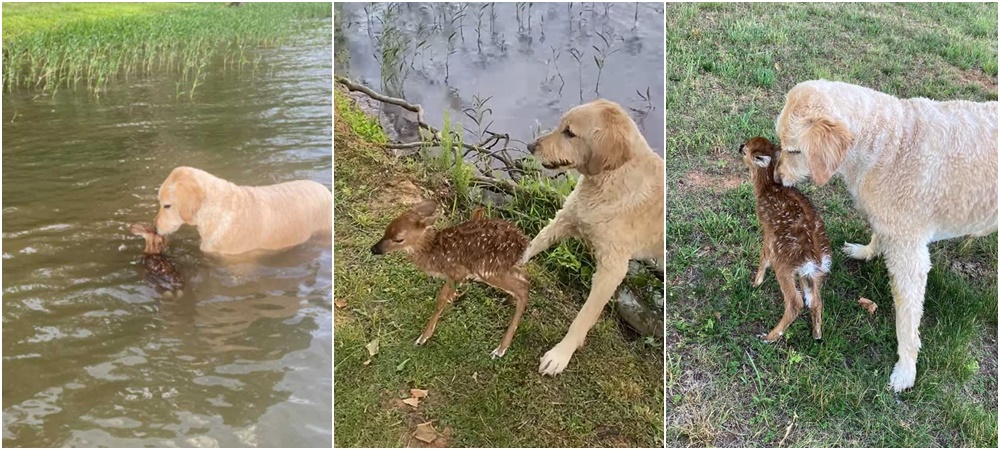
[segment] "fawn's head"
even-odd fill
[[[432,229],[437,216],[437,203],[432,200],[427,200],[414,206],[400,215],[388,225],[382,239],[371,248],[372,254],[384,254],[396,251],[413,252],[419,244],[423,242],[427,232]]]
[[[130,232],[135,235],[142,236],[145,240],[146,246],[144,252],[147,254],[159,254],[166,248],[167,242],[166,237],[157,233],[153,226],[147,224],[137,223],[130,226]]]
[[[767,139],[762,137],[755,137],[740,145],[740,150],[744,162],[750,171],[752,181],[757,182],[759,176],[767,177],[769,181],[773,180],[774,172],[774,168],[777,164],[781,151],[780,147]]]

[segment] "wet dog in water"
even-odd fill
[[[371,248],[372,254],[383,254],[398,251],[404,252],[413,263],[426,274],[446,279],[445,283],[437,297],[436,308],[416,344],[421,345],[431,338],[437,323],[446,305],[458,296],[456,289],[458,284],[468,279],[479,281],[509,293],[515,300],[515,313],[500,344],[491,354],[493,358],[502,357],[510,344],[527,304],[530,284],[525,269],[519,261],[530,240],[514,225],[504,220],[484,218],[482,210],[476,210],[469,221],[441,230],[434,229],[437,204],[432,200],[427,200],[409,209],[389,224],[381,240]]]
[[[165,297],[179,297],[183,295],[184,281],[173,265],[163,253],[167,243],[166,237],[158,235],[152,225],[137,223],[131,225],[130,230],[132,234],[142,236],[145,240],[145,248],[142,262],[146,272],[147,281],[153,286],[162,292]]]

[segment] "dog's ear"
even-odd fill
[[[193,224],[194,218],[200,208],[205,198],[205,192],[201,185],[188,176],[176,181],[175,187],[176,197],[176,204],[171,206],[176,207],[180,216],[185,223]]]
[[[593,131],[592,138],[590,145],[591,151],[585,166],[585,175],[595,175],[604,171],[616,169],[626,163],[630,156],[630,143],[629,134],[632,130],[628,117],[621,117],[625,113],[619,109],[611,106],[604,106],[600,114],[598,123],[600,128]]]
[[[811,117],[804,120],[804,125],[798,140],[802,151],[805,155],[812,179],[819,186],[825,185],[837,170],[853,141],[853,137],[844,124],[838,121],[833,121],[825,117]]]
[[[425,200],[410,209],[421,218],[420,222],[422,226],[432,226],[437,218],[437,203],[433,200]]]

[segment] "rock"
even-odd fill
[[[614,308],[619,317],[642,336],[653,336],[660,337],[664,336],[664,327],[663,314],[664,300],[662,280],[648,270],[639,263],[631,262],[629,274],[619,289],[617,294]]]

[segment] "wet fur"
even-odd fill
[[[521,317],[527,306],[530,284],[526,271],[519,260],[528,244],[528,239],[515,225],[503,220],[486,218],[483,209],[475,209],[469,221],[437,231],[433,226],[437,217],[436,204],[432,199],[411,208],[392,221],[387,227],[383,237],[371,248],[372,254],[383,254],[393,252],[403,252],[420,270],[429,275],[445,279],[445,283],[437,298],[436,309],[416,343],[421,345],[431,338],[437,323],[446,305],[459,295],[456,289],[465,280],[479,281],[505,291],[515,300],[515,313],[500,344],[491,354],[495,358],[503,356],[512,341]]]
[[[822,282],[829,271],[832,259],[832,252],[822,219],[808,198],[795,188],[784,186],[774,180],[774,171],[781,149],[765,138],[758,137],[749,140],[740,147],[744,162],[749,170],[756,200],[756,213],[762,229],[763,239],[759,269],[752,284],[756,287],[763,282],[767,268],[772,265],[784,298],[785,312],[780,321],[763,339],[772,343],[781,337],[786,329],[798,316],[804,304],[811,310],[813,334],[814,339],[822,339],[822,320],[823,302],[820,294]],[[794,286],[797,277],[800,285],[801,292]]]
[[[839,174],[859,211],[865,216],[873,232],[869,245],[846,243],[843,251],[852,258],[867,260],[882,254],[890,274],[895,307],[898,359],[888,384],[898,392],[914,386],[917,356],[921,346],[918,328],[922,316],[927,277],[931,266],[928,243],[963,236],[982,236],[997,232],[998,102],[936,101],[923,98],[903,99],[860,86],[823,80],[803,82],[790,90],[775,126],[784,151],[776,175],[787,186],[810,178],[820,186]]]
[[[563,238],[576,237],[585,240],[592,247],[597,265],[590,292],[585,303],[562,340],[542,356],[539,370],[541,374],[555,376],[564,370],[626,275],[629,259],[653,259],[662,270],[664,255],[664,187],[665,167],[663,159],[654,153],[627,112],[614,102],[599,99],[570,109],[565,113],[555,130],[539,138],[527,147],[543,166],[555,170],[576,170],[582,175],[572,193],[567,197],[561,210],[533,239],[521,262],[526,262]]]
[[[145,241],[145,247],[142,261],[148,283],[161,291],[167,297],[182,297],[185,283],[183,278],[163,252],[167,244],[167,238],[156,233],[151,225],[137,223],[130,226],[130,233],[143,237]]]
[[[168,235],[184,224],[196,226],[201,237],[201,251],[224,255],[237,255],[255,251],[282,250],[305,242],[314,236],[329,235],[332,231],[332,193],[323,185],[314,181],[300,180],[265,186],[239,186],[198,169],[187,167],[174,168],[160,188],[158,197],[160,205],[155,222],[159,234]]]

